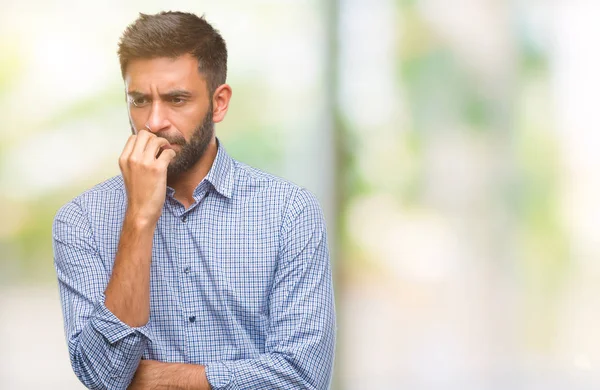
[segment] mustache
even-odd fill
[[[184,146],[188,143],[187,142],[182,136],[174,136],[162,135],[156,134],[157,137],[163,138],[167,140],[171,145],[177,145]],[[131,133],[135,135],[137,132],[134,126],[131,122],[131,119],[130,121],[130,125]]]
[[[174,136],[162,134],[156,134],[157,137],[163,138],[167,140],[171,145],[177,145],[184,146],[188,143],[187,142],[183,136],[177,135]],[[131,133],[135,135],[137,131],[130,118],[130,121],[129,119],[130,125]]]
[[[181,136],[174,136],[158,135],[157,133],[157,137],[162,138],[166,140],[172,145],[176,145],[185,146],[187,143],[185,139]]]

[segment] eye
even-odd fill
[[[171,103],[176,106],[180,106],[184,104],[186,100],[180,97],[172,97],[171,99]]]
[[[135,107],[143,107],[149,104],[150,102],[150,100],[148,98],[144,97],[139,97],[135,98],[131,98],[130,101]]]

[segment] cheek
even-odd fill
[[[202,124],[203,120],[203,112],[199,108],[193,107],[182,107],[172,113],[171,118],[171,122],[173,126],[177,129],[179,133],[183,135],[187,141],[189,141],[196,128]]]

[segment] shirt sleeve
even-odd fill
[[[254,359],[223,361],[206,364],[207,379],[214,390],[271,389],[327,389],[330,385],[334,356],[336,325],[332,279],[323,214],[315,197],[306,190],[299,190],[289,206],[281,228],[280,257],[269,302],[270,317],[269,330],[265,344],[265,353]]]
[[[64,319],[65,331],[72,368],[79,379],[88,389],[126,389],[131,381],[151,335],[147,326],[132,328],[118,319],[104,304],[104,292],[110,277],[109,272],[97,251],[92,230],[84,213],[78,204],[71,202],[59,210],[53,222],[53,238],[54,260],[58,281]]]

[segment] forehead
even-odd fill
[[[135,59],[130,61],[126,67],[124,80],[128,90],[134,90],[150,92],[150,90],[156,88],[160,91],[165,91],[171,89],[184,89],[201,91],[206,89],[206,84],[205,77],[198,70],[198,62],[196,58],[188,54],[174,58],[162,57],[147,59]]]

